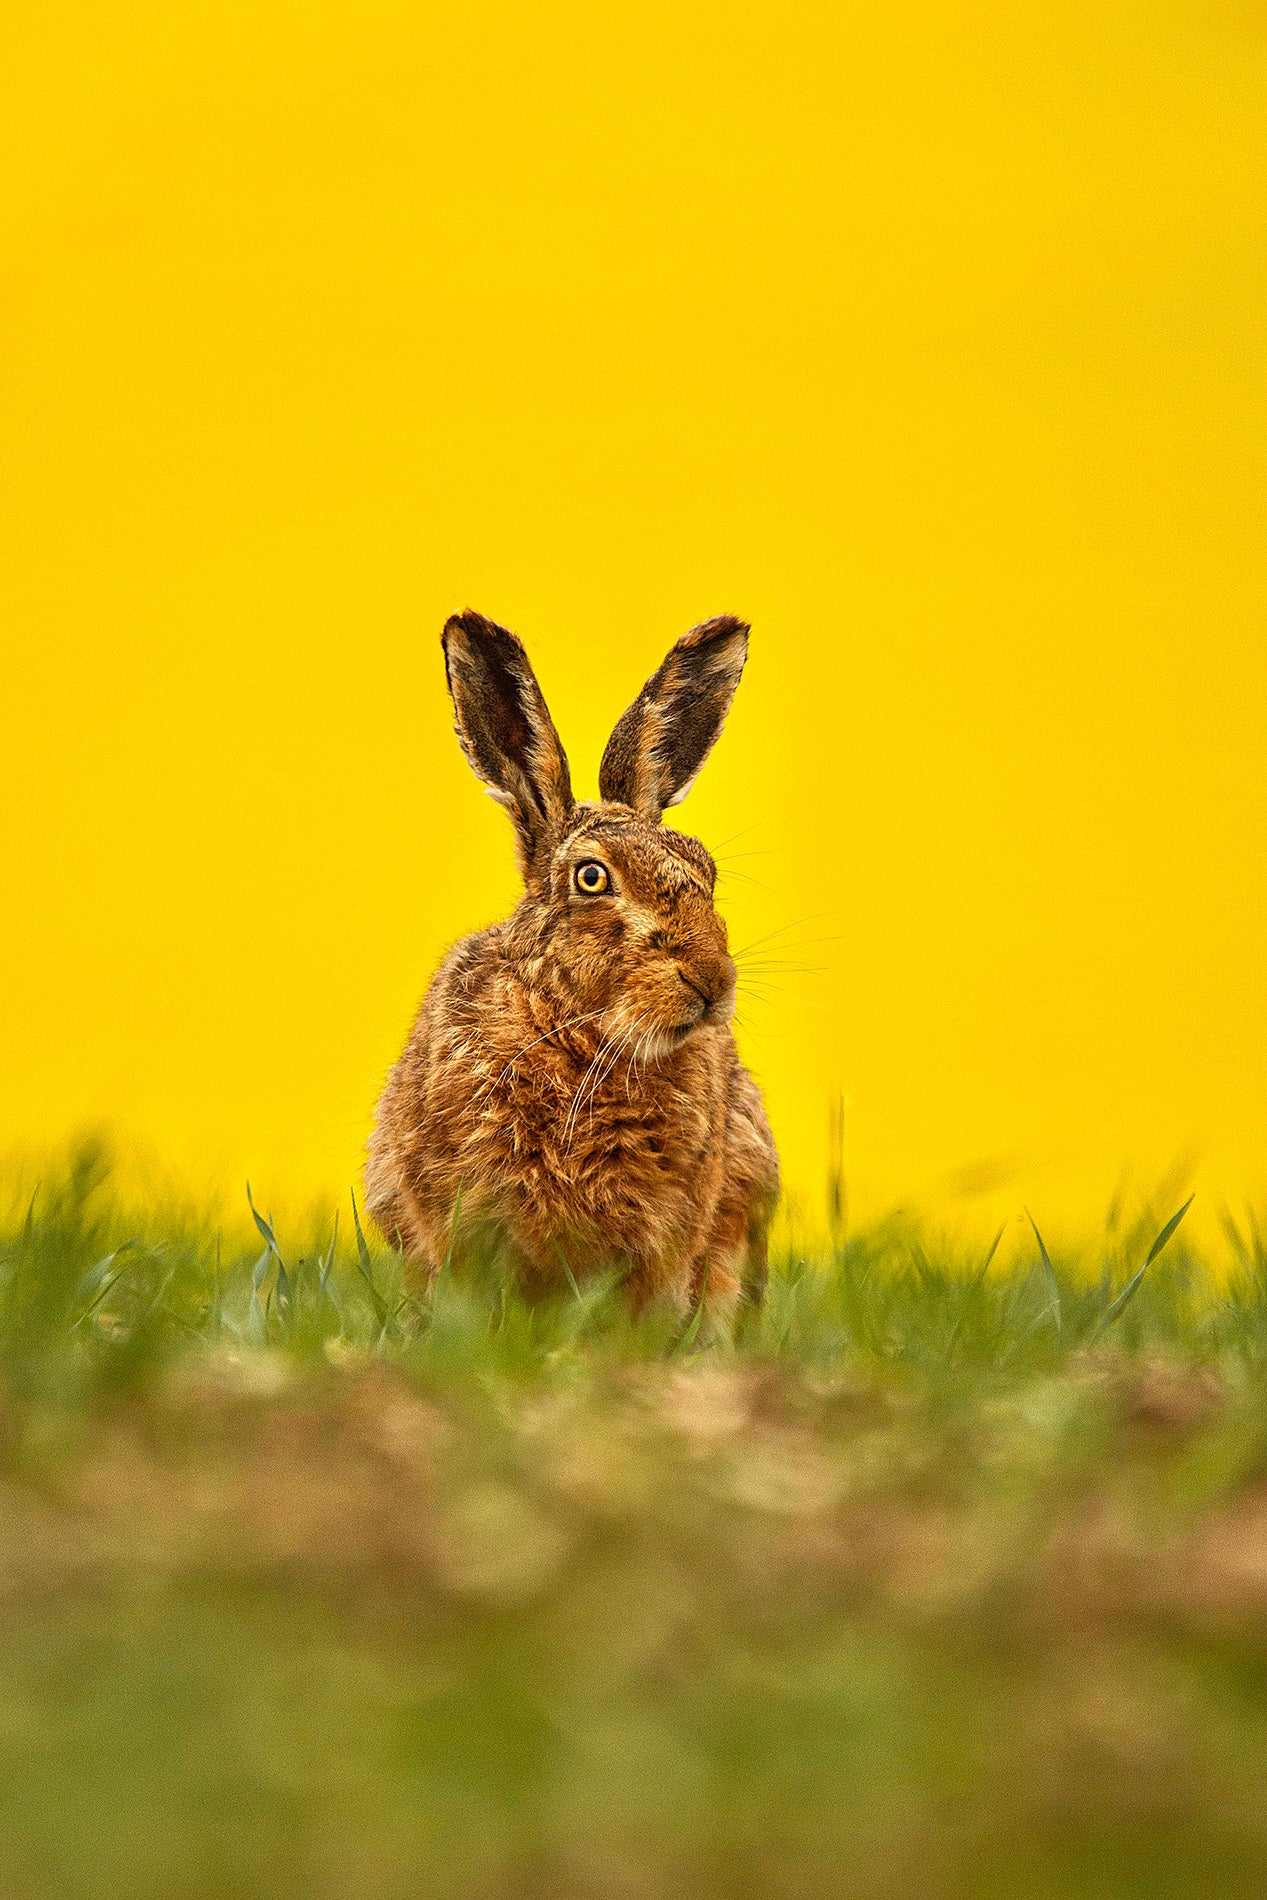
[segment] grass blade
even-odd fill
[[[1092,1341],[1097,1340],[1118,1317],[1137,1291],[1148,1268],[1146,1264],[1141,1266],[1122,1290],[1113,1300],[1097,1322],[1090,1336]]]
[[[582,1303],[582,1295],[574,1274],[569,1262],[561,1247],[556,1244],[555,1250],[575,1299],[578,1303]]]
[[[253,1265],[251,1278],[252,1288],[248,1312],[248,1327],[252,1338],[258,1343],[266,1343],[268,1338],[267,1311],[261,1292],[273,1255],[272,1249],[266,1246]]]
[[[336,1210],[329,1246],[321,1262],[319,1272],[319,1294],[328,1297],[330,1277],[333,1267],[336,1251],[338,1235],[338,1214]]]
[[[975,1298],[983,1285],[990,1266],[1001,1242],[1006,1226],[1005,1222],[999,1227],[981,1264],[971,1278],[963,1286],[960,1298],[960,1309],[949,1334],[945,1349],[948,1355],[957,1342],[970,1309],[975,1304]]]
[[[270,1251],[280,1262],[282,1258],[271,1220],[267,1219],[258,1212],[253,1201],[249,1179],[246,1186],[249,1207],[258,1230],[265,1240]]]
[[[98,1261],[85,1277],[82,1290],[86,1291],[91,1287],[95,1288],[89,1301],[73,1322],[72,1331],[82,1325],[92,1314],[127,1271],[127,1264],[112,1273],[108,1270],[120,1256],[141,1246],[138,1239],[130,1239]]]
[[[387,1306],[375,1283],[370,1254],[360,1221],[354,1190],[350,1190],[357,1249],[357,1266],[368,1287],[380,1328],[386,1325],[389,1317]]]
[[[693,1345],[701,1326],[704,1309],[704,1298],[702,1294],[690,1322],[678,1343],[677,1351],[686,1352]]]
[[[986,1274],[1000,1245],[1006,1227],[1006,1223],[1000,1225],[992,1241],[984,1260],[975,1277],[978,1283],[984,1280]]]
[[[1138,1290],[1149,1267],[1165,1246],[1179,1225],[1195,1197],[1194,1193],[1167,1222],[1155,1239],[1143,1264],[1100,1317],[1091,1335],[1092,1340],[1098,1339],[1117,1318]]]
[[[1062,1308],[1057,1278],[1042,1236],[1031,1213],[1026,1210],[1039,1247],[1042,1265],[1049,1298],[1049,1312],[1057,1331],[1062,1329]]]
[[[1195,1198],[1195,1191],[1183,1205],[1166,1223],[1153,1242],[1141,1272],[1145,1270],[1161,1252],[1183,1219]]]

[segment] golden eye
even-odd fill
[[[597,861],[584,861],[576,866],[574,873],[574,883],[577,890],[587,895],[601,894],[609,889],[609,875],[605,866]]]

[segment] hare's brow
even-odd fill
[[[716,865],[711,855],[701,842],[666,827],[660,834],[665,848],[676,861],[687,869],[705,877],[711,884],[716,879]]]
[[[629,825],[633,820],[616,817],[604,816],[603,818],[589,820],[573,828],[569,836],[574,837],[602,838],[609,835],[617,835],[622,827]]]

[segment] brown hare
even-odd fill
[[[507,630],[470,611],[447,621],[442,640],[459,741],[475,773],[512,816],[525,890],[510,919],[461,940],[442,963],[379,1102],[366,1165],[366,1206],[385,1237],[403,1248],[415,1290],[423,1290],[450,1253],[479,1235],[530,1293],[603,1266],[620,1266],[635,1310],[657,1301],[684,1312],[701,1300],[723,1316],[745,1286],[764,1281],[766,1230],[778,1187],[777,1155],[757,1087],[739,1060],[730,1026],[737,974],[713,899],[716,866],[701,842],[660,825],[662,811],[682,799],[717,738],[745,662],[748,626],[731,616],[709,620],[681,637],[617,724],[600,763],[600,802],[574,802],[566,756],[521,641]]]

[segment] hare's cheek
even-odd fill
[[[666,1024],[675,1023],[681,1016],[681,987],[675,968],[658,962],[650,965],[641,965],[631,976],[630,987],[642,1012],[654,1020]]]

